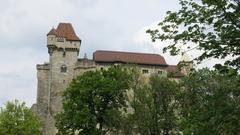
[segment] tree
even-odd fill
[[[25,105],[25,103],[21,103],[17,100],[13,101],[15,102],[7,102],[5,107],[3,108],[1,108],[0,115],[0,135],[40,135],[40,123],[36,116],[34,116],[33,112],[28,108]]]
[[[182,130],[183,134],[209,134],[213,135],[226,134],[231,135],[240,133],[240,113],[240,77],[237,71],[232,69],[223,70],[219,71],[218,70],[212,71],[206,69],[201,70],[193,72],[189,77],[184,78],[181,84],[181,95],[178,101],[181,103],[181,120]]]
[[[177,84],[177,83],[166,78],[160,76],[154,75],[155,76],[151,76],[149,82],[145,85],[137,90],[136,90],[134,95],[135,97],[131,104],[134,109],[134,113],[130,115],[130,120],[132,120],[132,124],[134,132],[139,133],[143,135],[164,135],[177,134],[179,130],[178,129],[178,120],[177,115],[178,103],[176,99],[178,93]]]
[[[121,128],[121,121],[123,117],[123,113],[126,112],[127,105],[126,104],[127,99],[126,92],[130,85],[130,80],[131,76],[129,71],[127,67],[118,66],[114,66],[107,69],[86,72],[82,75],[73,80],[69,86],[66,90],[63,95],[63,112],[59,113],[56,117],[56,125],[58,129],[58,134],[67,134],[72,135],[77,132],[84,135],[99,135],[104,134],[108,132],[118,132],[119,128]]]
[[[184,134],[192,134],[196,135],[201,134],[211,134],[215,135],[222,134],[238,134],[240,131],[240,114],[239,116],[240,108],[240,76],[237,70],[227,67],[218,67],[221,65],[218,65],[216,70],[203,69],[198,71],[193,70],[191,74],[183,78],[177,83],[166,78],[157,76],[152,76],[147,83],[135,90],[134,99],[131,104],[135,112],[130,114],[127,120],[131,127],[129,134],[137,133],[147,135],[157,135]]]
[[[190,51],[196,49],[202,50],[203,53],[198,57],[197,56],[196,60],[201,61],[208,58],[220,58],[222,59],[228,56],[232,56],[233,58],[226,61],[225,64],[227,65],[234,66],[239,69],[240,69],[240,17],[240,1],[238,0],[180,0],[181,9],[179,11],[175,12],[168,11],[165,19],[158,24],[159,29],[151,30],[146,31],[152,36],[152,41],[159,40],[163,41],[164,40],[171,41],[170,45],[169,45],[163,49],[165,53],[168,49],[173,56],[179,53],[181,47],[185,46],[189,49],[186,51]],[[187,44],[190,43],[191,45]]]

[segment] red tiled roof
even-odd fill
[[[56,29],[54,28],[53,27],[47,35],[56,35],[57,33],[56,34]]]
[[[162,55],[155,54],[139,53],[127,52],[109,51],[105,51],[97,50],[93,55],[94,60],[97,62],[117,62],[130,63],[152,65],[167,65],[165,61],[164,57],[160,56]]]
[[[168,65],[168,67],[166,69],[168,73],[174,77],[183,77],[184,75],[180,70],[177,65]]]
[[[66,40],[76,41],[80,41],[80,39],[76,34],[71,24],[72,23],[59,23],[58,27],[56,28],[58,29],[53,29],[55,28],[51,29],[51,31],[46,35],[56,35],[58,37],[62,37],[66,38]]]

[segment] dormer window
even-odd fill
[[[62,65],[61,67],[61,71],[62,73],[66,73],[67,71],[67,66],[66,65]]]

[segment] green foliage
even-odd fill
[[[234,135],[240,132],[240,96],[240,77],[235,71],[231,69],[223,71],[212,71],[205,69],[195,72],[194,72],[189,76],[183,79],[181,92],[181,96],[178,99],[182,106],[181,109],[181,114],[182,130],[184,134],[194,134],[198,135],[207,134],[216,135],[223,134]]]
[[[130,119],[131,123],[133,126],[133,131],[144,135],[164,135],[177,134],[178,130],[178,123],[177,112],[178,104],[176,101],[177,93],[178,95],[177,88],[177,83],[173,81],[171,81],[167,78],[164,78],[160,76],[154,76],[156,75],[152,76],[147,84],[137,90],[136,90],[134,95],[135,97],[131,104],[134,110],[134,114],[130,114]]]
[[[134,112],[130,114],[127,120],[130,123],[127,130],[131,130],[125,133],[128,134],[139,133],[145,135],[168,135],[172,134],[174,135],[182,133],[188,135],[196,135],[209,134],[213,135],[224,134],[234,135],[240,132],[240,113],[240,76],[236,70],[226,67],[219,67],[219,70],[214,71],[207,69],[197,71],[193,71],[190,75],[183,78],[177,83],[167,78],[156,76],[152,76],[148,82],[137,89],[134,93],[134,100],[131,102]]]
[[[7,102],[5,108],[1,108],[0,115],[0,135],[40,135],[40,124],[39,120],[35,117],[33,113],[30,109],[25,106],[25,103],[21,103],[17,100],[13,101],[15,102]]]
[[[127,100],[126,91],[130,86],[130,82],[131,78],[130,71],[127,67],[118,66],[114,66],[107,69],[86,72],[82,75],[73,80],[69,86],[64,93],[63,98],[63,109],[64,111],[57,115],[56,118],[57,122],[56,123],[59,133],[57,134],[64,134],[72,135],[76,132],[80,132],[80,134],[87,135],[100,135],[110,131],[113,132],[117,132],[118,129],[121,128],[121,123],[123,116],[123,112],[125,112],[127,107],[126,102]]]
[[[172,55],[178,54],[182,46],[187,46],[188,50],[196,49],[203,50],[203,53],[197,58],[198,62],[208,58],[219,58],[223,59],[229,56],[235,57],[234,58],[225,62],[226,65],[234,66],[239,69],[240,69],[240,17],[240,1],[238,0],[180,0],[180,4],[181,8],[179,11],[175,12],[168,11],[166,16],[164,20],[158,24],[160,29],[146,31],[152,36],[152,41],[159,40],[163,41],[164,40],[172,41],[172,43],[168,46],[163,49],[165,51],[169,50]],[[186,44],[191,43],[192,45]]]

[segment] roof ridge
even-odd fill
[[[106,52],[119,53],[124,53],[133,54],[137,54],[150,55],[155,55],[163,57],[162,55],[154,53],[148,53],[138,52],[124,51],[117,51],[103,50],[97,50],[93,53],[98,52]]]
[[[77,35],[75,32],[73,27],[71,23],[66,23],[60,22],[55,30],[55,28],[52,28],[48,34],[46,35],[51,35],[49,34],[56,35],[58,37],[62,37],[67,39],[65,40],[76,41],[81,41],[81,40]]]
[[[166,66],[167,64],[163,56],[162,56],[158,54],[143,53],[131,52],[113,51],[98,50],[94,52],[93,56],[94,60],[98,61],[107,62],[114,62],[119,61],[129,63],[147,64],[154,65],[162,65]]]
[[[56,29],[53,27],[48,33],[47,35],[56,35]]]

